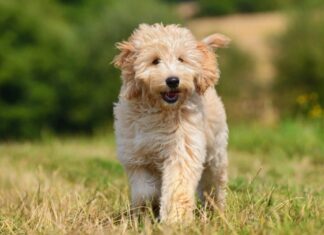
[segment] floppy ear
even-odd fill
[[[123,41],[116,44],[117,49],[121,50],[120,51],[120,53],[113,59],[113,63],[117,68],[122,69],[126,66],[129,61],[132,54],[134,53],[135,49],[131,43],[127,41]]]
[[[200,41],[197,45],[197,49],[200,50],[203,56],[201,67],[201,71],[199,75],[196,79],[196,89],[199,94],[204,94],[208,87],[213,87],[218,82],[220,72],[219,71],[215,53],[213,49],[222,47],[226,47],[229,43],[230,39],[223,35],[219,34],[213,34]]]
[[[231,40],[227,36],[220,34],[213,34],[211,35],[206,37],[201,41],[205,44],[210,47],[215,49],[218,48],[222,48],[227,47]]]
[[[122,41],[124,42],[117,43],[116,46],[120,51],[120,53],[115,57],[113,61],[114,65],[122,71],[122,77],[123,83],[120,95],[125,98],[128,99],[132,99],[137,97],[140,96],[141,92],[140,86],[139,86],[134,78],[135,74],[134,68],[135,54],[135,49],[132,43],[127,41]]]

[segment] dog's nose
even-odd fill
[[[177,88],[179,84],[179,78],[177,77],[171,76],[173,77],[169,77],[166,79],[166,83],[168,87],[173,88]]]

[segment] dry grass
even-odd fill
[[[221,32],[231,37],[234,43],[238,45],[243,50],[254,56],[256,64],[256,76],[260,82],[267,83],[274,77],[275,72],[271,61],[273,49],[269,41],[273,36],[281,34],[285,29],[287,21],[285,16],[280,13],[260,13],[256,14],[241,14],[219,17],[207,17],[195,19],[188,22],[188,27],[200,38],[215,32]]]
[[[187,227],[176,226],[172,227],[157,223],[148,211],[139,221],[130,217],[126,178],[115,158],[115,148],[112,135],[106,137],[54,139],[33,143],[1,143],[0,148],[0,234],[154,234],[320,234],[324,234],[323,219],[324,198],[322,178],[324,170],[323,137],[316,126],[310,125],[288,124],[274,130],[254,127],[232,127],[230,178],[228,193],[228,205],[225,214],[212,213],[200,208],[197,212],[195,223]],[[301,133],[301,140],[284,139],[296,133]],[[305,143],[305,148],[297,149],[299,142]],[[259,140],[259,135],[263,135],[265,143]],[[284,148],[287,143],[291,148]]]
[[[287,24],[287,15],[281,12],[272,12],[268,13],[239,14],[217,17],[210,17],[196,18],[188,21],[187,25],[194,33],[198,38],[202,38],[210,34],[217,32],[223,33],[227,35],[232,39],[232,43],[251,57],[255,66],[254,71],[251,71],[251,78],[262,90],[262,97],[259,97],[259,100],[262,105],[262,110],[260,114],[260,120],[265,123],[275,123],[278,119],[278,113],[273,104],[270,92],[273,81],[276,75],[276,71],[273,62],[273,57],[277,49],[274,40],[275,37],[281,34],[285,31]]]

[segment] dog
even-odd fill
[[[122,84],[118,101],[114,107],[114,126],[116,138],[118,158],[124,167],[129,179],[132,208],[139,208],[149,204],[158,209],[159,217],[161,222],[170,223],[186,221],[192,221],[195,207],[195,191],[205,205],[209,203],[216,205],[222,211],[225,205],[225,189],[227,181],[227,154],[228,128],[223,104],[214,87],[219,78],[220,74],[214,49],[227,46],[229,40],[226,36],[219,34],[213,34],[198,42],[188,29],[175,25],[152,24],[154,25],[141,24],[127,40],[116,44],[120,52],[113,60],[114,65],[121,70]]]

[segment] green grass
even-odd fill
[[[239,125],[230,125],[230,162],[229,173],[230,179],[228,188],[227,207],[224,215],[199,209],[194,223],[186,227],[168,227],[153,221],[149,214],[140,221],[130,219],[128,195],[127,179],[120,164],[116,160],[115,146],[113,134],[93,137],[51,138],[36,142],[16,143],[12,142],[0,144],[0,234],[71,234],[75,233],[90,234],[203,234],[324,234],[324,186],[323,182],[324,170],[324,135],[323,124],[298,121],[287,121],[272,127],[264,127],[259,124]]]

